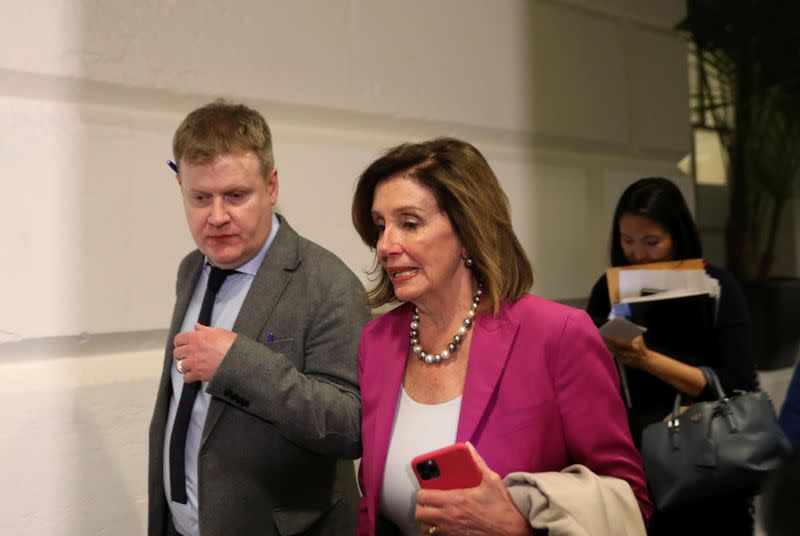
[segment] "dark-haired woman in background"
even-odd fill
[[[611,352],[626,366],[632,406],[629,410],[629,422],[634,442],[640,448],[642,431],[646,425],[663,419],[671,410],[677,390],[693,398],[708,396],[706,381],[698,366],[708,366],[715,370],[725,391],[756,389],[757,383],[751,347],[750,321],[746,303],[739,285],[730,273],[718,267],[707,265],[706,273],[719,281],[721,292],[716,323],[711,340],[697,350],[697,355],[676,357],[648,348],[642,335],[631,341],[604,339]],[[676,185],[664,178],[644,178],[635,182],[624,191],[615,210],[610,243],[611,265],[622,266],[702,257],[701,245],[695,225],[685,201]],[[751,535],[753,530],[752,497],[726,496],[667,512],[656,512],[650,520],[649,535],[691,534]],[[611,310],[607,282],[604,275],[593,287],[586,311],[594,318],[607,317]]]

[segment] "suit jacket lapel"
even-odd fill
[[[286,221],[279,217],[280,225],[278,232],[254,278],[245,300],[242,305],[233,328],[236,333],[255,339],[258,338],[267,320],[274,310],[281,296],[301,261],[298,249],[298,243],[299,237]]]
[[[457,442],[475,441],[475,433],[493,395],[510,354],[519,324],[507,317],[507,306],[503,306],[497,316],[481,315],[476,319],[470,351],[470,358],[465,381],[463,398],[457,433]]]
[[[188,259],[182,272],[178,274],[176,290],[176,299],[166,345],[163,367],[152,424],[164,430],[166,425],[169,409],[169,402],[172,391],[171,371],[174,361],[174,338],[180,329],[195,286],[202,270],[204,257],[199,251],[195,251],[192,257]]]
[[[379,400],[375,418],[375,429],[372,438],[368,438],[372,443],[372,447],[367,451],[373,454],[371,462],[372,466],[370,473],[373,481],[367,484],[367,488],[377,490],[372,498],[371,513],[375,514],[378,508],[381,486],[391,434],[407,359],[408,347],[407,339],[402,336],[396,336],[397,333],[405,334],[411,318],[411,310],[409,306],[397,311],[397,316],[387,332],[388,336],[384,340],[376,341],[374,345],[378,353],[371,353],[366,359],[383,359],[382,378],[373,388],[378,389],[383,393]],[[371,521],[375,524],[377,517]]]
[[[169,332],[164,367],[166,374],[161,376],[163,381],[165,379],[167,384],[171,385],[171,367],[173,363],[174,338],[180,330],[195,287],[202,271],[204,261],[204,257],[202,253],[196,250],[187,262],[185,273],[179,274],[177,282],[176,295],[176,300]]]
[[[280,298],[292,277],[293,271],[301,264],[298,248],[298,235],[280,215],[280,228],[268,250],[261,265],[256,273],[233,327],[233,331],[240,335],[258,340],[264,326],[277,305]],[[209,408],[201,440],[201,446],[205,444],[214,427],[227,406],[224,402],[212,399]]]

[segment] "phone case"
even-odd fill
[[[458,443],[417,456],[410,462],[421,488],[428,489],[460,489],[478,486],[482,480],[482,475],[466,444],[462,443]]]

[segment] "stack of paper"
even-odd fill
[[[642,269],[640,270],[627,270],[619,273],[619,297],[621,302],[642,301],[649,299],[660,299],[672,296],[688,295],[702,293],[708,293],[717,298],[719,294],[719,284],[717,280],[708,276],[705,270],[658,270]]]
[[[638,265],[623,266],[610,268],[606,270],[606,274],[610,301],[612,305],[620,301],[620,274],[627,272],[640,272],[644,270],[666,270],[671,271],[694,270],[705,270],[705,261],[702,259],[688,259],[679,261],[671,261]]]
[[[704,269],[694,267],[703,263],[700,258],[690,261],[684,261],[677,267],[645,265],[615,269],[609,276],[609,291],[612,308],[609,318],[624,319],[642,328],[642,335],[647,347],[694,366],[699,356],[707,355],[714,340],[717,308],[720,296],[719,281],[707,275]],[[625,368],[620,365],[620,374],[628,405],[632,403],[628,390]],[[612,334],[601,328],[601,334]],[[614,277],[613,291],[610,277]],[[692,263],[692,268],[685,267]],[[632,335],[636,330],[629,330]]]

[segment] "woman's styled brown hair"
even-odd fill
[[[440,207],[447,215],[454,230],[473,261],[472,270],[476,278],[483,286],[483,298],[480,309],[497,312],[503,301],[514,302],[527,293],[533,284],[533,269],[512,228],[508,200],[484,156],[472,144],[453,138],[438,138],[426,142],[403,144],[393,148],[366,168],[358,180],[352,206],[352,217],[355,228],[366,245],[375,251],[378,238],[378,232],[371,213],[375,190],[378,184],[401,172],[405,172],[420,184],[432,191]],[[377,278],[377,286],[369,292],[369,305],[374,308],[397,300],[391,281],[377,260],[371,274]]]
[[[190,112],[177,129],[173,139],[173,156],[178,167],[183,159],[192,164],[206,164],[218,156],[231,153],[252,151],[259,159],[263,178],[267,180],[274,167],[274,158],[272,148],[271,132],[263,116],[257,111],[244,105],[232,103],[219,99]]]

